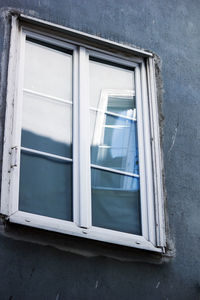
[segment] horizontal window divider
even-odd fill
[[[26,152],[38,154],[42,156],[44,156],[54,158],[65,161],[71,162],[74,161],[70,158],[65,157],[53,154],[46,152],[41,151],[32,149],[33,148],[20,147],[21,149],[22,150]]]
[[[137,174],[132,173],[130,172],[122,171],[111,168],[101,166],[93,164],[91,164],[91,167],[96,169],[100,169],[101,170],[110,172],[122,175],[126,175],[127,176],[139,178],[140,176]]]
[[[130,128],[130,126],[126,125],[104,125],[103,127],[107,128],[111,128],[112,130],[112,128],[117,129]]]
[[[126,149],[127,151],[127,147],[123,146],[125,147],[121,146],[121,147],[116,146],[102,145],[98,145],[98,148],[102,148],[115,149],[119,149],[117,150],[122,149]]]
[[[116,188],[112,187],[114,188],[108,187],[95,186],[91,188],[93,189],[91,190],[95,190],[103,192],[104,191],[109,191],[107,192],[112,191],[110,192],[114,191],[123,192],[121,193],[127,192],[140,191],[138,190],[129,189],[123,188]]]
[[[135,118],[133,118],[126,116],[111,112],[107,111],[106,111],[92,107],[90,107],[90,111],[91,110],[102,113],[116,117],[118,117],[129,120],[133,121],[137,121],[137,119]]]
[[[71,51],[75,50],[78,47],[75,45],[70,44],[72,43],[68,43],[65,41],[60,40],[62,39],[55,39],[54,37],[47,35],[41,35],[41,31],[37,32],[38,31],[31,31],[27,29],[23,28],[23,31],[26,35],[27,40],[32,39],[33,41],[34,39],[36,43],[41,42],[42,42],[48,45],[49,43],[50,47],[53,46],[54,46],[58,47],[58,51],[63,52],[63,50],[66,51],[66,50],[70,52]]]
[[[133,69],[138,66],[138,63],[136,62],[131,61],[126,59],[124,59],[121,57],[116,57],[113,55],[102,53],[101,53],[98,51],[92,50],[87,51],[89,52],[90,60],[97,59],[102,60],[103,63],[113,63],[119,66],[119,67],[126,68],[128,67]]]
[[[72,101],[65,99],[53,96],[38,92],[28,89],[23,89],[23,92],[34,95],[42,97],[48,99],[53,100],[59,102],[68,103],[66,104],[71,104],[71,105],[73,104]]]

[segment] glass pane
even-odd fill
[[[38,44],[26,40],[25,59],[25,69],[24,84],[24,88],[49,95],[69,100],[72,100],[72,55]]]
[[[134,71],[129,68],[124,68],[95,61],[90,61],[90,102],[91,108],[96,108],[97,112],[91,109],[91,162],[93,164],[139,175],[137,132],[136,113],[136,107],[134,91]],[[141,234],[140,205],[139,178],[92,168],[92,224],[96,226],[134,234]],[[117,114],[122,116],[113,116],[108,112]]]
[[[106,105],[106,109],[109,113],[110,112],[118,114],[131,118],[135,117],[134,114],[134,109],[136,109],[135,98],[136,97],[129,95],[131,96],[126,95],[125,91],[124,93],[124,97],[123,95],[110,95],[110,93],[108,92],[106,93],[105,94],[106,101],[107,103]],[[130,93],[131,95],[131,92]],[[101,103],[101,100],[100,101]]]
[[[122,118],[109,115],[99,112],[91,111],[91,158],[92,164],[94,164],[137,174],[139,174],[138,152],[137,135],[137,122],[129,119]]]
[[[65,220],[72,221],[72,167],[71,163],[65,162],[52,158],[42,156],[35,154],[26,153],[22,151],[21,156],[20,182],[19,201],[19,210],[41,215]]]
[[[23,109],[22,122],[22,146],[30,148],[37,150],[51,153],[62,156],[71,157],[72,155],[72,108],[71,104],[64,103],[45,98],[30,94],[24,93]]]
[[[133,109],[134,107],[133,99],[134,81],[134,74],[133,70],[118,67],[107,64],[94,61],[90,61],[90,106],[98,109],[111,111],[116,112],[116,108],[120,113],[120,109],[124,115],[124,110]],[[108,94],[110,95],[110,99],[108,102]],[[122,98],[122,100],[118,101],[118,98]],[[115,107],[119,105],[119,108]]]
[[[92,169],[92,222],[93,226],[101,227],[119,231],[124,232],[141,235],[140,208],[139,178],[115,174],[110,172],[103,171],[95,169]]]

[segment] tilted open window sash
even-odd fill
[[[165,244],[162,204],[162,182],[157,179],[161,174],[158,120],[155,99],[155,80],[153,70],[153,63],[150,53],[148,59],[126,56],[115,54],[72,40],[59,38],[55,35],[39,32],[26,25],[18,26],[18,21],[13,17],[8,82],[6,121],[2,186],[1,213],[7,216],[10,221],[26,225],[103,241],[159,252],[163,251]]]

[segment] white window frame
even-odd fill
[[[162,155],[160,143],[159,117],[157,103],[154,59],[151,53],[126,46],[67,28],[21,15],[20,18],[13,16],[12,21],[7,90],[3,161],[2,173],[1,212],[12,222],[82,237],[163,253],[166,245],[163,190],[162,169]],[[26,35],[73,51],[73,222],[66,221],[19,211],[18,206],[18,189],[20,158],[20,144],[22,103],[21,99],[22,87],[22,69],[23,53]],[[90,131],[89,96],[89,66],[87,62],[90,56],[110,62],[118,63],[126,67],[133,67],[135,71],[135,89],[137,113],[138,142],[139,154],[140,178],[141,212],[142,236],[92,226],[91,216],[90,145],[89,135],[83,134]],[[112,46],[116,51],[110,52],[104,49],[104,44]],[[88,140],[85,144],[85,139],[88,135]],[[62,32],[58,37],[57,31]],[[72,35],[75,39],[69,40]],[[128,50],[130,55],[125,55]]]

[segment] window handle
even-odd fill
[[[10,152],[11,156],[11,168],[17,167],[17,154],[18,148],[19,147],[15,146],[11,148],[11,154]]]

